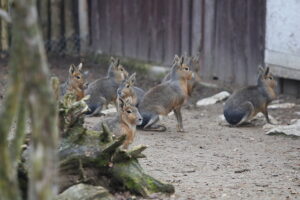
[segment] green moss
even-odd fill
[[[150,194],[159,192],[164,193],[174,193],[174,188],[172,185],[163,183],[145,174],[143,170],[137,161],[138,160],[131,160],[129,161],[115,164],[112,170],[113,175],[118,181],[123,183],[125,187],[129,190],[137,193],[144,196],[149,196]]]

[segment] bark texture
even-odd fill
[[[3,159],[0,170],[0,193],[1,199],[21,199],[17,178],[17,165],[20,157],[21,145],[23,143],[25,126],[25,121],[27,110],[30,118],[32,134],[31,135],[32,146],[30,154],[30,167],[28,172],[29,182],[29,189],[28,198],[32,200],[39,200],[52,199],[56,192],[55,186],[56,182],[56,167],[57,161],[56,154],[58,133],[57,116],[57,105],[55,100],[49,83],[45,52],[37,21],[36,1],[32,0],[14,0],[11,5],[12,25],[12,45],[10,53],[10,61],[11,79],[4,103],[0,115],[0,141],[0,154]],[[7,139],[10,129],[13,123],[14,117],[17,121],[14,136],[9,147]]]

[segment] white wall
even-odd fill
[[[300,80],[300,0],[267,0],[266,28],[266,40],[265,59],[265,63],[272,67],[272,72],[278,76],[288,78]]]

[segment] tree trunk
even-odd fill
[[[14,65],[22,68],[17,72],[22,74],[22,82],[24,86],[24,92],[22,97],[25,101],[25,105],[29,105],[29,115],[31,120],[32,138],[32,146],[30,154],[30,165],[29,176],[30,180],[29,189],[29,199],[34,200],[40,200],[51,199],[55,193],[56,173],[56,153],[58,132],[57,125],[57,106],[50,87],[48,76],[49,72],[47,66],[45,53],[40,31],[38,27],[36,5],[34,0],[15,0],[12,9],[12,13],[13,27],[12,31],[13,41],[13,48],[11,52],[11,61]],[[24,117],[20,116],[21,120]]]
[[[1,23],[1,49],[2,51],[6,51],[8,50],[9,42],[8,26],[6,22],[2,20]],[[2,9],[6,11],[8,11],[8,0],[1,0],[1,9]]]

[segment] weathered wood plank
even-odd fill
[[[137,33],[136,24],[138,17],[136,14],[136,9],[137,9],[136,5],[138,0],[132,0],[131,3],[124,3],[123,6],[123,17],[122,15],[123,21],[123,39],[124,37],[123,44],[123,48],[122,53],[123,51],[124,56],[136,58],[136,44],[137,40],[136,35]]]
[[[122,20],[122,15],[123,7],[122,9],[123,1],[124,0],[110,0],[110,13],[106,13],[109,14],[109,18],[111,21],[112,23],[108,25],[111,26],[111,40],[110,38],[111,44],[110,53],[112,54],[121,56],[122,54],[122,43],[123,45],[122,38],[122,33],[123,35],[122,28],[122,24],[123,18]]]
[[[137,52],[138,58],[143,60],[148,61],[149,41],[148,43],[149,37],[149,19],[148,14],[149,10],[148,9],[151,3],[151,1],[139,1],[138,4],[139,10],[138,8],[139,14],[138,33],[138,37]]]
[[[191,55],[191,32],[193,27],[192,24],[194,20],[192,20],[192,14],[194,13],[194,9],[192,12],[192,0],[188,0],[184,1],[181,1],[181,7],[182,11],[181,12],[182,16],[181,21],[181,52],[184,54]],[[196,19],[197,21],[200,19]],[[199,12],[199,10],[196,11]]]
[[[201,2],[204,0],[193,0],[192,4],[192,8],[190,12],[192,13],[191,25],[190,30],[191,28],[191,35],[190,50],[192,55],[196,55],[199,52],[201,43],[201,29],[202,15],[201,10],[202,12],[202,7],[203,3]]]
[[[65,32],[64,36],[66,43],[65,52],[66,54],[70,54],[74,53],[74,48],[75,50],[74,43],[74,38],[76,33],[75,28],[75,22],[73,12],[73,5],[74,1],[72,0],[65,0],[64,3],[64,20]]]
[[[203,58],[202,62],[203,66],[201,66],[201,74],[207,79],[211,79],[213,75],[212,74],[212,70],[215,63],[214,62],[215,57],[214,53],[215,37],[216,15],[215,9],[216,5],[216,1],[214,0],[204,0],[204,7],[205,5],[204,14],[204,26],[205,28],[203,32],[204,32],[204,36],[203,40],[204,44],[203,53]]]
[[[100,1],[91,1],[91,26],[92,24],[91,29],[91,46],[93,50],[93,51],[98,52],[99,45],[100,39],[100,32],[99,23],[100,19],[99,15],[102,13],[98,6],[99,2]]]
[[[79,26],[80,44],[80,50],[81,54],[84,54],[86,52],[87,52],[89,37],[89,31],[88,12],[88,1],[86,0],[81,0],[79,1],[78,2],[78,20]]]
[[[61,25],[62,21],[61,19],[61,15],[62,1],[60,0],[53,0],[49,1],[51,2],[51,24],[51,51],[56,53],[59,52],[60,54],[62,47],[61,40],[62,36]]]

